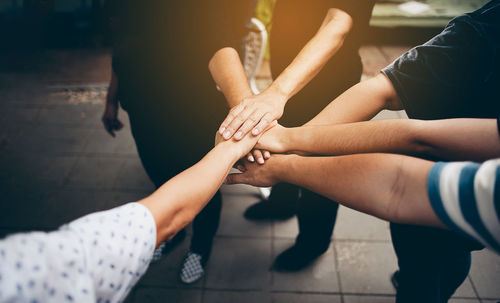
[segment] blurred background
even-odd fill
[[[153,191],[153,186],[144,172],[129,130],[125,111],[120,114],[126,128],[113,139],[105,132],[100,121],[111,72],[111,54],[113,23],[110,19],[109,4],[107,0],[0,0],[0,236],[20,231],[54,229],[66,222],[87,213],[112,207],[141,198]],[[130,296],[128,302],[281,302],[393,302],[394,291],[388,277],[396,268],[396,259],[391,245],[388,224],[377,219],[343,208],[338,220],[331,249],[311,267],[298,273],[280,274],[268,270],[276,254],[292,243],[297,231],[296,219],[276,222],[250,222],[242,218],[243,211],[259,199],[259,190],[246,186],[223,188],[224,204],[221,223],[205,278],[191,286],[180,285],[177,277],[179,264],[188,247],[187,240],[170,255],[159,263],[153,265]],[[489,1],[481,0],[438,0],[416,1],[377,1],[370,23],[370,29],[360,53],[363,63],[363,78],[372,77],[401,54],[440,32],[449,20],[459,14],[477,9]],[[474,253],[471,273],[451,302],[456,303],[498,302],[500,298],[500,257],[484,250]],[[277,0],[259,0],[255,14],[268,31],[272,25],[272,8]],[[269,65],[272,55],[267,50],[255,79],[260,90],[271,82]],[[406,114],[385,112],[376,118],[403,118]]]

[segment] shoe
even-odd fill
[[[292,217],[296,214],[296,209],[295,205],[289,205],[271,200],[261,200],[261,201],[248,207],[244,213],[244,217],[249,220],[272,220],[270,219],[284,220],[288,219]]]
[[[256,77],[260,70],[265,54],[268,37],[267,31],[263,23],[256,18],[251,18],[250,22],[247,25],[249,32],[244,39],[243,65],[252,91],[255,94],[259,94],[260,90],[257,86]]]
[[[154,252],[151,263],[152,262],[156,262],[160,261],[163,257],[167,255],[176,247],[186,238],[186,231],[183,229],[176,234],[172,240],[161,243],[158,247]]]
[[[190,284],[195,282],[202,278],[204,274],[204,270],[202,264],[202,256],[199,254],[191,252],[188,252],[183,262],[182,267],[180,273],[180,278],[183,283]]]
[[[317,252],[311,251],[311,248],[305,245],[299,245],[295,244],[277,256],[273,264],[272,269],[279,272],[293,272],[301,270],[305,268],[314,262],[317,258],[323,254],[327,250],[315,251]]]
[[[397,289],[398,291],[399,286],[400,286],[399,282],[399,278],[400,272],[399,271],[395,271],[392,275],[390,280],[392,284],[396,291]]]

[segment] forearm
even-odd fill
[[[329,60],[342,46],[345,38],[352,26],[352,18],[346,13],[338,9],[330,9],[321,27],[312,39],[303,48],[292,62],[276,79],[271,85],[269,89],[277,92],[285,101],[289,99],[299,91],[316,76],[323,67]]]
[[[112,71],[112,76],[109,84],[107,96],[106,100],[108,104],[117,105],[118,103],[118,78],[114,71]]]
[[[450,160],[471,160],[482,161],[500,156],[500,142],[495,119],[455,119],[427,121],[404,119],[392,119],[323,126],[307,126],[295,128],[284,129],[282,136],[278,140],[282,141],[283,153],[292,151],[304,154],[339,155],[362,153],[385,152],[413,155],[425,155]]]
[[[200,212],[220,187],[232,166],[238,159],[238,154],[234,152],[235,144],[230,141],[221,143],[215,147],[199,162],[170,180],[162,186],[154,193],[140,202],[150,210],[155,220],[157,227],[157,245],[164,240],[173,237],[176,233],[193,220],[196,215]]]
[[[349,123],[368,120],[372,118],[379,112],[384,109],[398,110],[402,109],[393,86],[391,82],[382,74],[357,84],[346,91],[334,100],[316,116],[304,125],[325,125],[343,123]]]
[[[209,69],[216,84],[220,89],[224,95],[230,108],[231,108],[237,105],[245,98],[252,96],[252,92],[249,86],[244,69],[238,54],[235,49],[227,47],[216,52],[209,63]]]
[[[278,177],[281,181],[304,187],[349,207],[389,221],[403,223],[436,226],[443,226],[434,213],[428,199],[426,186],[428,173],[434,162],[399,155],[381,154],[364,154],[336,157],[275,156],[266,165],[274,165]]]

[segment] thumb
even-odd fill
[[[247,178],[245,173],[232,173],[234,174],[229,174],[226,178],[224,182],[224,184],[228,185],[239,184],[245,183],[245,181]]]

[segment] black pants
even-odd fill
[[[452,232],[435,228],[391,223],[391,235],[398,262],[400,272],[399,277],[399,287],[396,298],[397,303],[419,302],[434,303],[448,302],[458,287],[463,283],[467,276],[471,265],[471,250],[482,249],[481,245]]]

